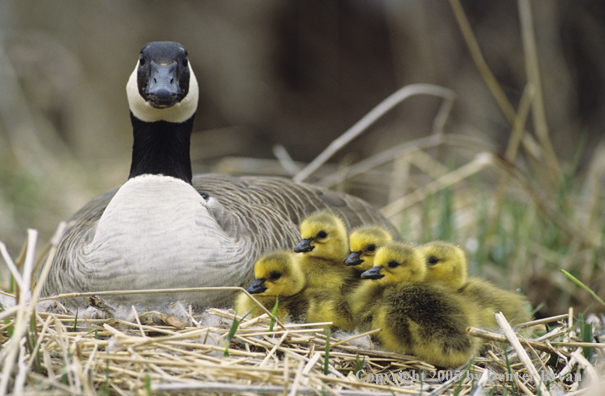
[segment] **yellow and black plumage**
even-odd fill
[[[501,289],[490,282],[477,277],[467,278],[467,261],[464,251],[459,247],[451,243],[435,241],[423,245],[420,249],[425,258],[427,265],[427,281],[436,283],[456,290],[459,295],[475,307],[477,321],[476,326],[488,329],[498,329],[499,327],[495,319],[495,314],[501,311],[512,326],[531,320],[530,305],[526,297],[521,294]]]
[[[360,227],[352,231],[349,237],[349,241],[350,253],[344,261],[345,265],[352,266],[360,273],[365,271],[373,267],[376,251],[384,244],[394,239],[392,233],[385,228],[379,225],[372,225]]]
[[[363,273],[362,277],[372,279],[367,286],[360,286],[365,294],[364,298],[379,298],[366,304],[361,313],[360,321],[371,319],[371,328],[379,328],[383,330],[376,334],[376,338],[385,349],[405,354],[411,354],[432,364],[445,367],[455,367],[468,361],[478,346],[466,333],[466,328],[472,325],[473,321],[472,313],[463,299],[450,289],[425,281],[426,267],[423,257],[414,246],[400,242],[389,242],[379,249],[376,255],[373,268]]]
[[[304,291],[306,280],[304,275],[296,261],[295,255],[288,251],[277,251],[262,256],[254,265],[254,272],[256,280],[248,287],[247,291],[252,294],[270,311],[274,308],[277,296],[278,302],[278,308],[276,312],[276,317],[281,320],[305,321],[309,303]],[[265,313],[244,292],[236,297],[234,307],[237,314],[244,315],[251,311],[250,317],[255,317]]]
[[[354,270],[343,263],[348,253],[348,231],[345,223],[338,213],[331,210],[323,210],[314,213],[304,219],[300,225],[301,241],[293,250],[300,254],[299,259],[301,267],[307,278],[307,286],[314,289],[324,289],[338,293],[346,293],[356,282],[357,278]]]

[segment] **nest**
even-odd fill
[[[416,358],[382,350],[371,342],[371,332],[360,334],[331,334],[326,323],[281,323],[273,320],[266,314],[253,319],[238,317],[232,310],[210,309],[198,316],[183,308],[181,318],[166,313],[148,312],[140,315],[132,308],[132,319],[80,317],[54,302],[54,313],[29,310],[29,305],[23,304],[1,313],[5,323],[0,329],[3,367],[0,393],[11,391],[15,394],[117,394],[302,394],[365,395],[419,394],[434,395],[470,394],[560,394],[574,391],[578,394],[593,394],[579,389],[600,382],[596,370],[577,349],[583,347],[600,348],[603,344],[579,342],[574,338],[572,313],[527,323],[525,328],[541,329],[547,323],[560,325],[538,338],[527,340],[512,331],[504,320],[504,335],[473,328],[468,329],[469,335],[486,339],[488,348],[467,365],[453,369],[435,367]],[[599,332],[603,328],[595,322],[591,326]]]

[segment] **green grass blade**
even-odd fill
[[[459,382],[456,389],[453,394],[454,396],[458,396],[458,395],[462,389],[462,385],[468,374],[468,373],[474,362],[474,357],[469,363],[463,373],[461,373],[460,381]],[[474,374],[472,380],[472,385],[471,389],[474,389]]]
[[[357,379],[357,376],[358,372],[362,370],[365,363],[365,355],[361,361],[359,359],[359,355],[360,354],[356,353],[356,356],[354,368],[354,373],[353,373]]]
[[[272,311],[272,315],[271,317],[269,329],[270,332],[273,331],[274,326],[275,322],[276,314],[278,307],[278,296],[276,296],[276,301]]]
[[[151,387],[151,377],[148,371],[145,375],[144,382],[144,386],[146,393],[148,396],[152,396],[153,394]]]
[[[592,324],[585,322],[584,317],[584,313],[580,313],[578,316],[577,326],[579,327],[582,340],[582,342],[592,342],[592,336],[593,338],[592,329]],[[582,348],[582,355],[589,361],[592,359],[593,348]]]
[[[513,379],[513,375],[512,371],[508,357],[508,355],[505,344],[501,346],[504,352],[506,366],[508,375]],[[512,394],[516,396],[516,392],[514,387],[514,383],[512,380],[510,383],[511,387],[511,390]],[[504,389],[507,390],[506,386]]]
[[[238,320],[237,317],[234,317],[232,324],[226,338],[224,356],[225,357],[230,357],[228,349],[231,341],[232,339],[235,335],[242,320],[243,321],[254,309],[254,308],[248,312],[243,316],[241,320]]]
[[[595,298],[598,302],[604,306],[605,306],[605,302],[601,298],[597,296],[595,292],[593,291],[587,286],[568,272],[562,269],[558,270],[569,279],[585,290]]]
[[[330,345],[331,331],[329,326],[327,326],[326,329],[326,337],[327,335],[326,342],[325,352],[324,363],[324,375],[328,375],[329,371],[329,363]]]

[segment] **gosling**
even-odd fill
[[[439,241],[434,241],[424,245],[419,249],[425,258],[427,269],[426,279],[430,282],[434,282],[457,291],[459,295],[476,307],[476,313],[478,320],[477,326],[491,330],[500,329],[494,315],[501,311],[512,326],[532,320],[529,309],[530,304],[526,297],[520,294],[500,289],[490,282],[477,277],[467,278],[467,262],[464,251],[456,245]]]
[[[353,266],[360,273],[368,270],[374,266],[374,259],[377,249],[386,243],[394,239],[391,232],[380,226],[376,225],[359,227],[353,231],[349,237],[350,253],[343,263],[348,266]]]
[[[301,242],[294,248],[294,252],[301,253],[299,260],[307,279],[307,286],[315,290],[322,289],[345,295],[356,283],[358,278],[353,269],[344,265],[343,263],[348,253],[348,234],[346,225],[340,216],[331,210],[323,210],[314,213],[304,219],[300,226]]]
[[[270,311],[274,308],[277,299],[278,306],[275,316],[282,321],[291,320],[297,322],[304,322],[309,305],[308,300],[303,292],[306,282],[304,273],[296,262],[294,253],[287,251],[277,251],[265,255],[258,259],[254,265],[255,281],[246,289],[250,294],[254,294],[257,300]],[[240,315],[248,314],[253,318],[259,316],[265,312],[243,292],[236,297],[234,304],[235,312]]]
[[[381,295],[378,301],[369,307],[373,310],[371,327],[383,329],[375,336],[384,348],[403,354],[411,354],[432,364],[443,367],[455,367],[469,361],[478,346],[467,336],[466,328],[472,325],[472,315],[462,298],[450,290],[425,281],[427,269],[422,256],[418,250],[411,245],[399,242],[389,242],[379,249],[374,260],[374,267],[362,274],[362,278],[371,279],[369,288],[375,289],[374,296]]]

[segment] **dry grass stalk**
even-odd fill
[[[550,140],[544,107],[544,103],[536,45],[534,33],[531,5],[528,0],[518,0],[518,6],[521,25],[521,29],[524,51],[526,62],[526,70],[528,81],[535,89],[535,96],[533,102],[533,116],[535,132],[540,142],[553,184],[558,185],[562,179],[562,172],[554,149]]]
[[[413,192],[392,202],[388,205],[382,208],[381,211],[385,217],[389,218],[394,216],[398,213],[415,204],[424,200],[427,196],[432,195],[446,188],[454,185],[462,181],[486,168],[491,162],[491,155],[485,153],[481,153],[472,161],[466,164]]]
[[[498,324],[503,330],[506,337],[515,349],[524,365],[527,369],[533,381],[540,390],[541,395],[548,396],[551,394],[543,382],[537,370],[516,336],[506,319],[502,313],[496,313],[496,319]]]
[[[355,124],[334,141],[317,157],[296,175],[293,178],[294,181],[304,181],[333,155],[368,128],[372,124],[397,105],[411,96],[420,94],[437,96],[443,98],[444,102],[436,120],[435,124],[437,128],[441,129],[446,120],[452,105],[455,96],[454,92],[446,88],[430,84],[414,84],[403,87],[385,99]]]
[[[460,2],[460,0],[450,0],[450,4],[474,63],[487,85],[507,120],[513,126],[517,116],[514,108],[501,87],[484,58],[476,38]],[[542,149],[532,137],[529,133],[523,133],[522,142],[526,150],[531,156],[537,160],[536,165],[539,165],[541,160],[544,155]]]

